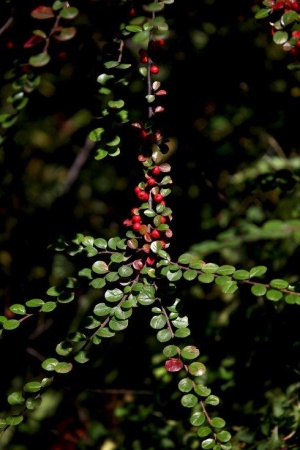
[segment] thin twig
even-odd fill
[[[4,33],[8,27],[12,24],[14,19],[12,18],[14,17],[10,17],[0,29],[0,35]]]

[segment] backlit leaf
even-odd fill
[[[39,54],[31,57],[29,59],[29,64],[33,66],[34,67],[42,67],[48,64],[50,60],[50,57],[48,53],[43,52]]]
[[[37,7],[31,11],[31,16],[36,19],[47,19],[55,17],[53,10],[51,7],[43,6],[39,6]]]
[[[183,366],[183,362],[180,359],[176,358],[170,358],[172,359],[168,359],[165,363],[165,369],[169,372],[177,372],[181,370]]]

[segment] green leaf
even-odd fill
[[[104,303],[99,303],[94,307],[93,312],[96,316],[106,316],[110,314],[111,308]]]
[[[95,288],[96,289],[100,289],[104,287],[106,283],[105,279],[103,278],[96,278],[90,282],[91,286]]]
[[[181,403],[184,407],[191,408],[195,406],[198,402],[198,398],[193,394],[185,394],[181,399]]]
[[[204,449],[211,449],[213,448],[215,444],[215,440],[210,438],[205,440],[201,443],[201,447]]]
[[[188,327],[189,323],[188,321],[188,317],[186,316],[182,316],[184,317],[179,317],[173,320],[172,319],[172,324],[177,328],[184,328]]]
[[[120,100],[111,100],[108,102],[108,106],[113,109],[120,109],[124,107],[125,103],[122,99],[118,99]]]
[[[166,317],[162,314],[152,317],[151,321],[150,322],[150,326],[155,329],[162,329],[165,325],[167,321],[166,322]]]
[[[168,271],[167,273],[167,277],[169,281],[179,281],[177,280],[181,279],[182,275],[182,271],[180,270],[176,271]]]
[[[75,7],[68,6],[68,7],[61,9],[59,15],[61,17],[64,19],[69,20],[74,19],[78,14],[79,10]]]
[[[64,341],[57,344],[56,348],[56,352],[60,355],[62,356],[66,356],[70,354],[72,351],[72,346],[68,341]]]
[[[32,381],[34,382],[29,382],[24,385],[23,390],[26,392],[35,393],[40,391],[42,387],[41,383],[36,381]]]
[[[206,372],[206,368],[203,363],[197,362],[192,362],[188,367],[188,372],[195,376],[201,376]]]
[[[50,301],[45,303],[44,303],[41,308],[41,312],[42,311],[46,313],[52,312],[57,307],[57,303],[55,302]]]
[[[236,270],[234,266],[228,265],[225,265],[221,266],[217,269],[216,274],[223,275],[232,275],[235,271]]]
[[[212,429],[210,427],[204,426],[202,427],[200,427],[197,431],[198,436],[202,438],[203,438],[207,436],[212,433]]]
[[[273,301],[278,301],[283,297],[283,293],[279,291],[271,289],[272,290],[268,290],[266,294],[267,299]]]
[[[251,287],[251,291],[253,294],[254,295],[259,297],[260,296],[264,296],[266,294],[267,290],[266,286],[262,285],[254,285]]]
[[[190,421],[191,425],[196,426],[201,426],[206,420],[205,414],[202,412],[194,412],[190,418]]]
[[[276,31],[274,35],[273,36],[273,40],[276,44],[281,45],[288,41],[289,36],[287,32],[285,31]]]
[[[105,338],[110,338],[114,336],[116,334],[112,331],[111,331],[106,327],[102,328],[97,331],[97,336]]]
[[[149,38],[149,32],[147,31],[143,31],[136,33],[133,37],[133,41],[137,43],[139,43],[145,40],[146,42]],[[141,69],[145,69],[142,74],[144,77],[147,73],[147,68],[145,67],[140,67],[139,70],[141,72],[140,68]],[[143,74],[144,72],[146,74],[144,75]]]
[[[58,360],[54,358],[49,358],[44,361],[43,362],[41,365],[43,369],[48,371],[52,371],[54,370],[56,365],[58,364]]]
[[[15,416],[8,416],[6,417],[6,421],[7,425],[13,426],[17,426],[18,425],[24,420],[24,416],[22,415],[17,415]]]
[[[214,395],[210,395],[205,399],[205,403],[208,404],[215,406],[219,404],[220,401],[218,397]]]
[[[112,262],[119,263],[123,262],[126,259],[123,253],[121,253],[115,252],[117,253],[113,253],[110,258]]]
[[[186,281],[191,281],[195,279],[197,277],[197,273],[198,274],[196,270],[186,270],[188,271],[184,271],[183,275],[184,279],[188,280]]]
[[[128,326],[128,320],[117,320],[113,318],[109,321],[109,327],[114,331],[121,331],[127,328]]]
[[[223,428],[226,424],[226,423],[223,418],[218,417],[214,417],[211,421],[211,426],[212,426],[216,428]]]
[[[211,389],[210,389],[205,386],[201,384],[197,384],[194,388],[195,392],[199,395],[203,397],[207,397],[211,393]]]
[[[155,290],[153,286],[144,286],[140,292],[139,293],[137,298],[139,303],[146,306],[152,304],[155,300]]]
[[[235,292],[238,288],[237,282],[235,281],[227,281],[221,286],[222,292],[224,292],[226,294],[231,294]]]
[[[41,383],[42,387],[47,387],[51,385],[53,381],[53,378],[48,378],[46,377],[42,379]]]
[[[282,15],[281,19],[280,19],[283,26],[286,26],[296,21],[298,17],[298,13],[296,11],[292,11],[290,10]]]
[[[206,263],[208,264],[204,264],[201,268],[204,273],[216,273],[219,268],[220,267],[216,264],[212,263]]]
[[[261,9],[257,12],[256,13],[254,17],[257,19],[261,19],[265,18],[271,14],[272,13],[272,9],[268,8],[263,8]]]
[[[281,290],[282,289],[286,289],[289,285],[290,284],[286,281],[281,279],[275,279],[270,282],[270,286],[273,288]]]
[[[299,300],[300,302],[300,299],[298,295],[294,294],[289,294],[285,296],[285,302],[289,304],[293,304],[298,303]]]
[[[108,282],[112,283],[118,280],[119,280],[119,276],[118,272],[109,272],[105,277],[105,278]]]
[[[157,3],[152,2],[154,3],[150,3],[147,5],[143,4],[143,9],[148,12],[156,12],[160,11],[164,9],[164,2],[155,2]]]
[[[92,265],[92,269],[95,273],[100,274],[104,274],[108,272],[108,266],[105,261],[103,261],[99,260],[101,261],[97,261]]]
[[[170,330],[168,329],[162,329],[164,330],[160,330],[157,334],[157,338],[159,342],[166,342],[172,339],[172,334]]]
[[[114,307],[114,314],[117,319],[121,320],[125,320],[131,316],[132,314],[132,308],[125,310],[120,307],[116,307],[115,309]]]
[[[40,406],[42,401],[41,397],[35,398],[29,397],[31,398],[27,398],[26,403],[26,408],[30,410],[33,410]]]
[[[86,316],[83,320],[83,326],[87,329],[94,329],[99,327],[101,323],[99,322],[101,321],[96,320],[93,316],[89,315],[90,316]]]
[[[163,353],[166,357],[170,358],[178,355],[179,354],[179,350],[177,346],[173,345],[168,345],[163,349]]]
[[[11,405],[20,405],[24,404],[25,400],[21,392],[12,392],[7,398],[8,403]]]
[[[190,345],[185,347],[184,347],[181,352],[181,356],[184,358],[189,360],[194,359],[198,357],[200,353],[199,349],[192,345]]]
[[[110,302],[117,302],[122,299],[123,295],[124,297],[123,291],[117,288],[116,288],[112,290],[107,290],[104,295],[106,300]]]
[[[18,328],[20,326],[20,322],[17,320],[13,319],[9,319],[3,323],[3,328],[6,330],[12,330]]]
[[[37,55],[33,56],[29,58],[29,64],[33,66],[34,67],[42,67],[46,65],[50,62],[50,57],[48,53],[44,53],[44,52]]]
[[[238,270],[231,276],[236,280],[241,280],[239,281],[245,280],[250,278],[250,273],[248,271],[244,270]]]
[[[21,315],[25,315],[26,314],[26,310],[24,305],[20,304],[14,304],[12,305],[11,305],[9,309],[14,313],[17,314]]]
[[[202,283],[211,283],[213,282],[215,278],[213,274],[211,273],[202,273],[204,274],[199,275],[198,280]]]
[[[218,440],[222,442],[228,442],[231,438],[231,434],[228,432],[224,430],[223,430],[219,432],[218,431],[217,436]]]
[[[190,392],[193,388],[194,383],[193,383],[191,379],[187,378],[183,378],[178,384],[178,387],[181,392]]]
[[[60,9],[64,6],[65,2],[66,1],[59,0],[55,0],[52,6],[53,10],[55,10],[55,11]]]
[[[41,299],[32,299],[30,300],[25,303],[27,305],[25,306],[32,307],[38,307],[42,306],[45,302]]]
[[[188,337],[191,333],[189,329],[190,328],[180,328],[175,331],[175,337],[180,338],[184,338]]]
[[[105,131],[104,128],[97,128],[93,130],[89,133],[89,139],[94,142],[98,142],[102,140],[102,135],[104,132]],[[102,241],[102,239],[97,239],[100,240]],[[96,243],[95,244],[97,247]],[[101,246],[100,248],[102,248]]]
[[[72,370],[72,366],[73,367],[71,363],[63,362],[58,362],[60,363],[56,364],[54,368],[55,372],[63,374],[68,373]]]
[[[130,32],[134,32],[134,33],[143,31],[143,28],[141,26],[135,25],[128,25],[127,27],[126,25],[126,30]]]
[[[123,266],[118,269],[118,273],[120,276],[126,278],[124,277],[129,277],[133,274],[133,270],[132,267],[127,266]]]
[[[79,351],[74,357],[75,361],[76,361],[81,364],[83,364],[89,361],[89,357],[88,357],[86,352],[84,351]]]

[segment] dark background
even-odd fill
[[[260,227],[268,220],[299,219],[298,157],[299,151],[299,73],[286,69],[293,58],[273,43],[268,22],[254,19],[260,1],[201,1],[177,0],[165,9],[170,29],[164,46],[158,56],[162,86],[167,91],[163,124],[175,150],[172,159],[173,193],[169,201],[174,213],[172,225],[174,236],[170,252],[174,259],[191,248],[207,262],[232,265],[249,270],[256,265],[268,266],[267,280],[282,277],[294,283],[299,279],[299,238],[295,231],[278,238],[264,235],[252,239],[249,223]],[[70,241],[76,233],[107,238],[125,233],[122,223],[134,205],[133,187],[140,181],[135,149],[128,142],[120,157],[95,161],[92,150],[72,184],[64,191],[64,182],[77,156],[85,145],[88,133],[97,126],[101,101],[96,80],[101,71],[103,45],[109,39],[122,11],[114,1],[72,1],[81,11],[75,22],[77,33],[73,41],[53,42],[50,47],[51,63],[41,70],[42,80],[16,124],[2,133],[6,136],[0,151],[0,277],[1,314],[9,314],[9,305],[43,297],[48,287],[75,270],[75,261],[48,249],[59,235]],[[1,446],[10,450],[77,448],[123,449],[194,448],[184,431],[187,414],[176,396],[176,383],[159,370],[161,346],[156,341],[149,324],[151,316],[146,308],[136,312],[124,334],[98,348],[93,362],[59,379],[46,399],[43,412],[37,413],[15,432],[8,431]],[[298,419],[299,347],[299,307],[258,300],[245,285],[235,295],[227,296],[211,285],[189,285],[183,282],[178,284],[178,295],[183,301],[183,309],[189,315],[194,344],[199,347],[208,371],[207,379],[215,394],[221,396],[220,415],[226,419],[231,432],[249,448],[262,449],[277,425],[281,437],[289,435]],[[65,305],[50,316],[27,319],[18,330],[1,336],[1,405],[6,410],[6,395],[27,381],[39,377],[40,360],[55,353],[55,346],[83,315],[85,302],[95,300],[87,295],[78,305]],[[30,17],[31,10],[39,4],[35,1],[5,1],[0,7],[1,25],[13,15],[13,24],[0,37],[1,69],[1,95],[3,103],[10,92],[10,70],[17,76],[36,49],[24,49],[23,45],[36,27],[47,28],[49,21],[36,21]],[[134,117],[140,115],[140,84],[132,81],[127,99]],[[219,246],[219,234],[226,231],[225,245]],[[288,448],[300,448],[294,435]],[[130,58],[137,58],[132,47],[127,50]]]

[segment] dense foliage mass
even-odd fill
[[[300,289],[298,265],[300,235],[298,102],[299,98],[300,1],[296,0],[270,0],[224,4],[216,0],[206,0],[197,5],[192,0],[116,1],[110,0],[23,2],[7,0],[0,4],[1,96],[1,240],[0,257],[1,279],[1,354],[2,366],[0,404],[1,449],[24,450],[38,447],[51,450],[68,449],[134,450],[173,449],[253,450],[300,449],[299,356],[299,319]]]

